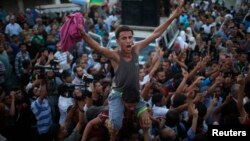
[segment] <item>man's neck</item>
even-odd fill
[[[132,54],[131,53],[127,53],[121,52],[122,57],[125,58],[132,58]]]

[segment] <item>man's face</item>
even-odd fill
[[[76,71],[78,77],[82,77],[83,73],[83,71],[81,67],[78,67]]]
[[[162,83],[165,81],[166,77],[165,72],[163,71],[159,72],[157,74],[157,80]]]
[[[246,62],[247,60],[247,55],[246,54],[242,54],[240,58],[241,63],[242,62]]]
[[[72,80],[71,76],[69,76],[65,78],[65,82],[67,83],[71,83],[72,81]]]
[[[101,93],[103,88],[101,84],[99,82],[95,84],[95,89],[96,91]]]
[[[42,55],[46,57],[50,56],[49,55],[49,54],[48,50],[44,50],[46,51],[43,51]]]
[[[199,62],[199,56],[198,55],[194,55],[192,59],[193,59],[194,62]]]
[[[102,63],[105,63],[109,60],[104,56],[103,55],[100,59],[101,64]]]
[[[140,69],[139,72],[139,76],[142,80],[144,78],[145,74],[145,73],[144,69]]]
[[[51,70],[49,70],[46,72],[47,78],[51,79],[54,78],[54,72]]]
[[[82,60],[83,60],[87,62],[88,60],[88,54],[82,54]]]
[[[26,52],[26,45],[21,45],[20,49],[21,49],[22,52]]]
[[[15,19],[11,18],[10,17],[10,21],[9,19],[10,23],[14,24],[15,23]]]
[[[214,71],[218,68],[218,64],[214,63],[213,63],[211,67],[212,69],[212,71]]]
[[[120,32],[119,37],[117,40],[118,45],[120,46],[122,51],[125,53],[131,53],[132,49],[132,47],[134,44],[133,35],[131,31],[122,31],[124,32]]]
[[[163,62],[162,64],[162,68],[167,71],[170,67],[170,63],[168,62]]]
[[[81,98],[83,94],[82,93],[80,89],[78,88],[77,87],[74,91],[74,97],[79,98]]]
[[[81,68],[85,68],[87,65],[87,63],[82,59],[79,65]]]

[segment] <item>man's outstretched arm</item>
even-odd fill
[[[155,29],[151,35],[145,39],[137,43],[136,52],[138,54],[142,48],[146,47],[146,46],[154,40],[162,35],[162,34],[168,27],[174,19],[179,17],[183,12],[184,0],[183,1],[179,6],[167,20]]]
[[[118,56],[115,52],[108,49],[100,46],[100,44],[98,43],[93,39],[84,31],[83,27],[79,27],[80,32],[84,40],[89,46],[92,49],[96,52],[103,55],[109,59],[110,59],[114,61],[118,62]]]

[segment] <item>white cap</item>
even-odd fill
[[[189,47],[193,50],[194,50],[196,45],[196,41],[194,37],[190,37],[189,42]]]

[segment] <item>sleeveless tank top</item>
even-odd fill
[[[132,60],[128,62],[124,60],[125,59],[121,56],[120,52],[118,53],[120,57],[120,60],[119,65],[115,73],[115,75],[114,79],[115,85],[114,89],[119,91],[123,91],[126,88],[135,89],[139,90],[139,66],[138,55],[134,52],[134,48],[132,51]]]

